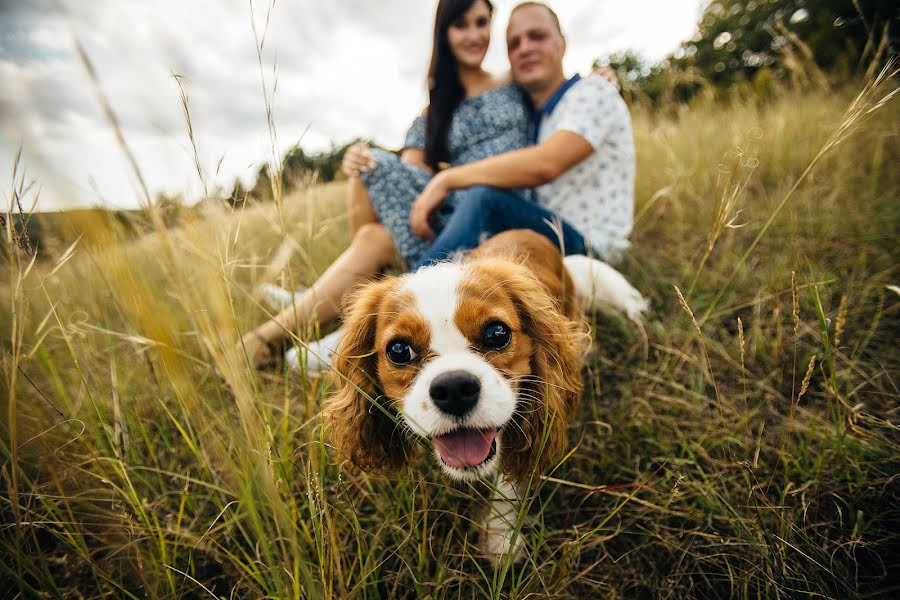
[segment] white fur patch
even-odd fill
[[[455,316],[460,304],[459,287],[464,275],[464,267],[458,263],[440,263],[404,277],[404,289],[412,294],[418,311],[430,326],[430,351],[436,355],[423,366],[403,400],[401,414],[412,430],[419,435],[430,438],[461,428],[501,428],[512,418],[516,405],[516,392],[510,383],[479,353],[470,348],[469,342],[456,325]],[[479,399],[475,407],[461,419],[444,413],[435,405],[430,395],[431,382],[442,373],[463,369],[477,377],[481,387]],[[499,463],[499,441],[498,437],[498,454],[471,473],[484,475],[494,471]],[[467,478],[469,472],[442,465],[446,473],[454,477]]]
[[[463,267],[458,263],[445,262],[421,269],[415,273],[404,277],[405,289],[412,293],[418,310],[426,319],[431,329],[431,349],[438,354],[443,354],[468,350],[468,342],[456,326],[454,320],[459,301],[458,288],[463,275]]]
[[[490,502],[490,508],[482,523],[483,535],[481,542],[482,550],[495,565],[499,564],[507,555],[511,555],[514,561],[521,560],[524,556],[524,545],[521,532],[513,543],[512,536],[516,525],[520,494],[512,484],[504,477],[500,475],[492,492]]]
[[[583,310],[594,308],[624,313],[632,321],[641,322],[643,312],[648,309],[649,303],[627,280],[623,275],[604,262],[582,255],[571,255],[564,258],[564,263],[574,282],[577,301]]]

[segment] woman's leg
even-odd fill
[[[348,212],[351,229],[351,233],[355,235],[363,225],[370,223],[377,223],[378,219],[370,198],[368,190],[361,178],[357,176],[349,178],[348,187]]]
[[[373,209],[378,220],[389,232],[400,256],[409,264],[414,264],[431,244],[414,236],[409,225],[410,206],[429,182],[431,175],[417,166],[406,162],[392,153],[373,148],[370,151],[374,166],[360,175],[360,179],[368,194],[369,204]],[[365,215],[366,211],[358,209],[358,215]],[[359,194],[353,196],[357,201],[363,196]]]
[[[295,302],[272,319],[243,336],[241,343],[246,350],[253,367],[259,367],[274,361],[276,351],[285,346],[291,332],[295,332],[316,322],[325,324],[337,317],[344,294],[358,284],[375,275],[394,258],[394,245],[390,235],[380,223],[368,223],[360,226],[350,245],[310,288],[303,293]]]

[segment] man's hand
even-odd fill
[[[342,161],[342,171],[349,177],[358,177],[360,173],[368,170],[374,166],[372,157],[367,144],[360,142],[349,147],[345,152]]]
[[[434,239],[435,234],[430,225],[430,218],[438,208],[442,205],[450,191],[445,182],[445,171],[434,176],[413,203],[410,216],[410,226],[414,234],[419,238],[429,240]]]

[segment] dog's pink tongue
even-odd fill
[[[452,467],[459,468],[478,465],[485,461],[490,451],[497,434],[497,430],[462,429],[434,438],[434,445],[443,460]]]

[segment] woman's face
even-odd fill
[[[477,68],[481,66],[490,42],[491,24],[491,12],[486,2],[482,0],[476,0],[464,14],[450,25],[447,31],[447,36],[451,51],[461,67]]]

